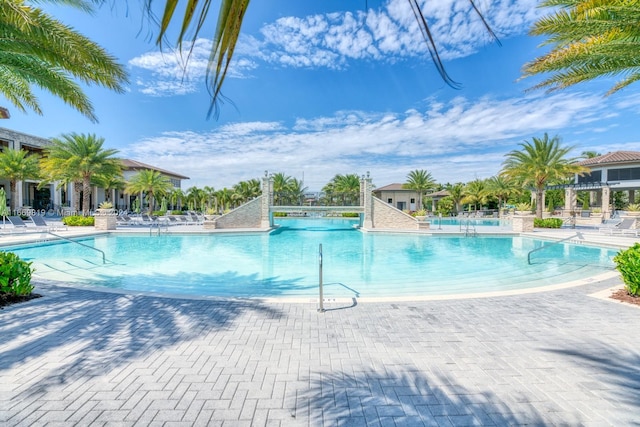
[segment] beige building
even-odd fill
[[[38,189],[39,181],[35,180],[26,180],[17,183],[17,193],[18,200],[16,206],[34,209],[38,211],[46,210],[47,211],[62,212],[64,207],[73,206],[73,193],[71,185],[62,186],[57,183],[48,184]],[[25,150],[38,155],[42,155],[46,147],[51,144],[49,140],[0,127],[0,151],[7,149]],[[125,182],[136,173],[143,169],[155,170],[168,177],[175,188],[181,188],[182,181],[190,178],[183,175],[130,159],[123,159],[124,170],[123,175]],[[104,189],[95,186],[92,190],[91,201],[91,209],[95,209],[101,202],[110,199],[116,209],[130,209],[132,202],[137,196],[126,195],[120,190],[113,190],[108,198]],[[9,181],[0,176],[0,187],[5,189],[9,198]]]
[[[403,211],[407,210],[411,211],[415,211],[421,208],[417,206],[417,202],[419,199],[419,195],[417,191],[409,189],[403,188],[403,184],[397,183],[393,183],[373,190],[373,194],[379,199],[393,206],[398,209]]]

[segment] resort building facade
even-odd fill
[[[17,206],[24,209],[33,209],[37,211],[54,211],[62,214],[67,213],[74,204],[72,184],[62,185],[58,182],[43,184],[37,180],[17,181]],[[50,140],[0,127],[0,151],[7,149],[24,150],[35,155],[42,156],[47,146],[52,145]],[[111,201],[116,209],[123,210],[130,210],[134,200],[141,195],[126,195],[123,190],[107,190],[97,187],[93,187],[90,200],[90,209],[94,211],[101,202],[107,200]],[[130,159],[122,159],[123,167],[123,181],[127,181],[138,172],[144,169],[157,171],[168,177],[175,188],[181,188],[182,181],[190,178],[183,175]],[[11,197],[9,189],[9,180],[4,177],[0,176],[0,188],[4,188],[7,198]],[[11,205],[8,199],[7,205]]]

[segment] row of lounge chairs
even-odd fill
[[[14,232],[43,231],[52,231],[67,230],[67,226],[62,224],[48,224],[42,216],[36,215],[28,217],[33,225],[30,225],[24,222],[24,220],[19,216],[7,216],[6,219],[12,227],[11,226],[10,232]]]
[[[176,215],[160,216],[162,217],[151,216],[147,214],[143,214],[138,216],[130,216],[127,214],[118,215],[116,219],[116,224],[122,226],[141,225],[145,226],[164,225],[200,225],[204,223],[204,216],[200,216],[194,213],[189,212],[184,215],[174,216]]]

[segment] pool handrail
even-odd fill
[[[101,250],[96,248],[79,242],[54,233],[50,231],[46,232],[51,235],[66,241],[72,242],[88,248],[99,252],[102,254],[102,258],[103,264],[106,264],[106,257],[105,252]]]
[[[584,238],[581,232],[576,232],[576,234],[562,239],[548,244],[546,244],[538,248],[536,248],[528,252],[527,256],[528,264],[531,265],[531,262],[530,257],[532,253],[536,252],[548,247],[565,242],[566,241],[576,238],[583,240]]]

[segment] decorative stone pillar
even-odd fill
[[[361,205],[364,211],[363,228],[366,229],[373,229],[373,207],[372,184],[372,180],[369,175],[369,172],[367,172],[366,176],[362,176],[360,183],[361,191]]]
[[[94,217],[94,226],[96,230],[116,230],[116,225],[117,214],[115,209],[96,209]]]
[[[532,232],[534,228],[534,216],[527,215],[526,216],[517,215],[513,217],[512,223],[513,231],[516,232]]]
[[[270,212],[270,207],[273,201],[273,179],[268,175],[268,171],[265,171],[265,175],[262,179],[262,188],[261,211],[261,228],[270,228],[273,226],[271,217]]]

